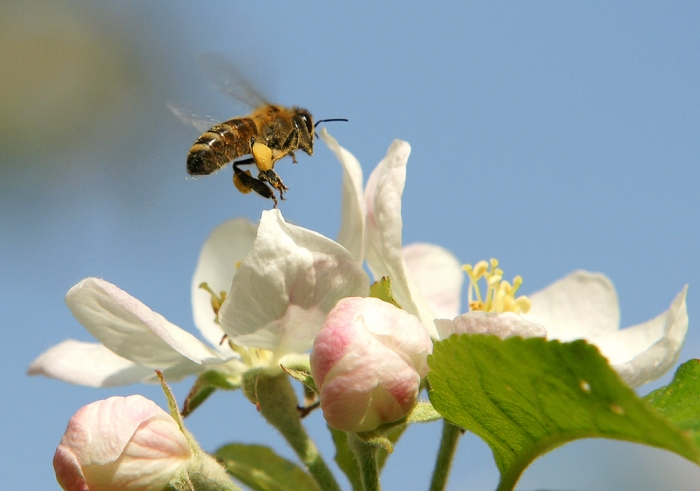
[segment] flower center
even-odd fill
[[[514,296],[522,283],[522,277],[516,276],[513,280],[512,284],[503,279],[503,271],[498,266],[499,262],[495,259],[491,259],[489,263],[480,260],[476,265],[464,264],[463,269],[469,277],[470,281],[468,292],[468,299],[470,311],[502,312],[527,313],[532,305],[526,296]],[[486,292],[482,297],[479,282],[482,278],[486,284]]]
[[[272,352],[263,349],[241,346],[234,343],[229,339],[227,334],[224,334],[220,342],[222,344],[227,341],[232,350],[239,354],[243,362],[249,367],[262,366],[266,366],[272,358]],[[219,312],[228,294],[224,290],[217,295],[205,281],[198,286],[209,293],[211,297],[211,305],[215,315],[214,323],[220,324],[219,319]]]

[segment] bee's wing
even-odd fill
[[[214,53],[206,53],[198,56],[198,60],[201,67],[214,87],[218,90],[253,108],[258,108],[269,103],[245,78],[233,65],[222,56]]]
[[[186,124],[191,124],[202,133],[207,132],[212,127],[220,122],[215,120],[208,116],[200,116],[193,113],[187,108],[181,104],[173,102],[168,102],[167,105],[172,112],[182,121]]]

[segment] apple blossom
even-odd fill
[[[286,223],[278,209],[263,213],[260,228],[243,219],[233,220],[218,227],[204,245],[193,280],[192,299],[195,324],[214,347],[209,347],[111,283],[97,278],[86,278],[67,293],[66,301],[73,314],[101,343],[88,343],[69,340],[53,347],[38,357],[29,367],[29,374],[40,374],[78,384],[103,387],[155,381],[153,369],[161,370],[169,380],[176,380],[211,369],[220,371],[234,382],[251,366],[267,366],[279,371],[279,360],[286,355],[290,360],[309,349],[327,314],[341,297],[368,294],[369,278],[346,249],[337,243],[314,232]],[[212,292],[224,292],[213,310]],[[229,343],[220,344],[225,334],[229,337]],[[209,291],[199,288],[205,283]]]
[[[31,375],[43,375],[76,384],[97,387],[110,387],[143,382],[156,383],[154,369],[161,370],[168,380],[176,380],[214,368],[232,379],[239,378],[245,366],[227,345],[219,345],[224,332],[214,322],[215,317],[207,292],[193,287],[194,323],[213,348],[206,345],[113,284],[99,278],[87,278],[71,288],[66,297],[66,302],[71,311],[84,327],[101,342],[95,343],[67,340],[49,349],[32,362],[27,373]],[[200,277],[206,277],[214,288],[227,290],[235,271],[235,264],[243,259],[251,249],[258,228],[246,219],[235,219],[218,226],[203,245],[193,282],[201,282]]]
[[[578,271],[527,297],[515,295],[523,280],[517,276],[512,284],[503,280],[503,271],[497,267],[499,262],[492,258],[490,265],[483,261],[474,266],[468,265],[464,267],[470,279],[469,296],[470,311],[452,320],[435,320],[441,340],[454,333],[474,333],[493,334],[503,337],[518,335],[524,337],[541,336],[562,341],[584,339],[597,347],[625,382],[632,387],[637,387],[658,378],[668,371],[678,359],[687,330],[688,320],[685,302],[687,286],[678,294],[668,311],[643,324],[620,330],[619,323],[620,316],[617,295],[611,281],[603,274]],[[487,292],[482,296],[477,283],[483,277],[487,284]]]
[[[67,491],[106,491],[117,490],[160,491],[185,468],[193,453],[185,436],[174,419],[153,402],[141,396],[136,395],[127,397],[114,397],[92,403],[82,408],[72,417],[56,451],[53,462],[58,482]]]
[[[202,247],[191,283],[191,295],[194,324],[209,343],[228,353],[230,350],[227,343],[221,343],[224,333],[217,320],[217,312],[213,311],[212,298],[212,292],[220,294],[229,292],[231,283],[237,272],[238,267],[243,260],[251,251],[257,235],[258,225],[244,218],[238,218],[223,223],[213,231]],[[209,290],[202,287],[205,283]]]
[[[341,225],[337,240],[342,245],[351,253],[358,263],[362,264],[364,260],[365,238],[365,228],[366,206],[363,195],[363,172],[358,160],[347,150],[339,145],[335,139],[329,135],[326,129],[322,128],[320,132],[320,137],[335,154],[343,168]]]
[[[364,256],[375,279],[385,276],[390,277],[394,298],[405,310],[418,316],[435,339],[443,339],[452,329],[463,330],[465,322],[471,325],[470,329],[500,336],[516,333],[541,336],[541,326],[547,330],[549,339],[569,340],[584,339],[596,345],[628,384],[637,387],[657,378],[669,370],[678,359],[687,329],[686,286],[676,297],[667,311],[646,323],[620,330],[617,297],[610,281],[604,275],[579,271],[532,295],[529,300],[520,296],[519,305],[490,304],[486,309],[497,313],[511,310],[536,325],[518,322],[515,328],[513,315],[508,314],[507,327],[492,315],[478,315],[483,324],[477,328],[475,318],[467,320],[471,314],[467,312],[461,328],[436,319],[455,319],[460,313],[459,307],[463,276],[458,262],[450,252],[436,245],[420,243],[402,246],[401,201],[410,147],[406,142],[396,140],[372,173],[363,192],[356,159],[323,130],[320,136],[335,153],[346,171],[343,192],[343,225],[340,236],[349,236],[351,231],[364,235]],[[513,284],[497,281],[502,287],[516,290],[522,280],[517,277]],[[516,302],[516,297],[501,294],[501,300]],[[527,313],[528,301],[533,309]],[[357,196],[364,196],[364,203]]]
[[[427,374],[427,357],[432,351],[432,342],[427,331],[418,318],[384,301],[374,298],[346,298],[341,300],[329,314],[322,329],[316,337],[311,355],[311,369],[314,380],[320,392],[321,406],[326,420],[331,427],[345,431],[360,432],[373,430],[382,424],[396,421],[407,415],[416,403],[421,378]]]
[[[433,320],[437,318],[448,317],[452,318],[459,314],[459,301],[463,278],[460,264],[450,252],[438,246],[420,243],[402,247],[402,230],[401,201],[406,175],[406,166],[410,152],[410,144],[396,139],[370,176],[364,190],[362,188],[362,172],[356,159],[336,142],[324,129],[320,133],[321,139],[335,152],[345,171],[343,186],[343,214],[339,239],[361,263],[364,257],[375,281],[385,276],[390,277],[394,298],[403,309],[419,317],[433,338],[439,338]],[[362,248],[357,243],[358,237],[365,237]]]
[[[78,321],[102,343],[90,343],[68,340],[53,347],[38,357],[29,367],[29,375],[40,374],[77,384],[100,387],[107,387],[140,382],[155,382],[154,369],[161,370],[169,380],[177,380],[189,375],[200,373],[213,366],[233,374],[240,370],[237,366],[238,360],[207,346],[191,334],[176,326],[127,293],[107,281],[96,278],[86,278],[70,289],[66,297],[67,304]]]
[[[530,307],[530,301],[526,296],[515,297],[516,293],[522,283],[522,277],[516,276],[512,284],[503,279],[503,272],[498,266],[498,260],[492,259],[490,264],[483,260],[473,267],[468,264],[463,267],[470,280],[468,295],[470,311],[451,319],[436,319],[435,323],[440,339],[444,339],[453,334],[486,334],[495,335],[503,339],[514,336],[527,337],[546,337],[547,331],[542,325],[525,320],[520,314],[527,311]],[[480,290],[478,281],[484,278],[487,288],[483,295]],[[419,278],[424,274],[418,274]]]
[[[625,382],[632,387],[638,387],[658,378],[668,371],[678,360],[688,327],[688,318],[686,306],[687,285],[679,292],[667,310],[649,321],[620,330],[620,316],[618,298],[612,283],[604,274],[576,271],[542,290],[530,295],[531,309],[523,318],[546,326],[548,338],[564,341],[583,339],[597,346]]]
[[[266,350],[272,353],[272,366],[285,355],[305,352],[311,348],[314,338],[323,325],[327,315],[340,299],[351,296],[366,296],[369,292],[369,278],[349,252],[339,244],[315,232],[285,222],[278,209],[263,212],[256,239],[252,251],[241,263],[219,313],[220,326],[233,344]]]

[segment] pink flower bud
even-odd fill
[[[139,395],[125,397],[114,397],[92,403],[80,409],[71,419],[55,454],[53,462],[57,480],[65,491],[107,491],[116,490],[161,491],[188,461],[192,452],[186,438],[173,418],[153,402]]]
[[[312,375],[319,390],[324,417],[330,426],[336,429],[355,432],[370,431],[385,423],[394,422],[407,415],[416,403],[421,378],[428,374],[427,357],[432,351],[432,342],[426,329],[416,317],[379,299],[350,297],[340,300],[328,316],[322,329],[315,339],[311,360]]]

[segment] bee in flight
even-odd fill
[[[313,156],[315,128],[320,122],[335,121],[347,121],[347,119],[329,119],[317,121],[315,125],[310,112],[300,107],[287,107],[266,102],[249,84],[245,82],[225,60],[215,55],[208,55],[201,59],[204,67],[219,89],[255,108],[248,116],[240,116],[218,124],[192,117],[175,105],[169,104],[170,109],[179,117],[204,132],[191,147],[187,159],[187,170],[189,174],[195,176],[212,174],[233,161],[233,182],[237,189],[244,194],[254,191],[261,196],[273,200],[275,209],[278,204],[273,188],[279,192],[280,199],[284,200],[284,192],[288,190],[273,168],[277,161],[288,155],[297,163],[294,151],[301,150]],[[248,169],[244,171],[240,166],[255,165],[258,171],[257,179]],[[221,83],[216,81],[223,78],[225,82]]]

